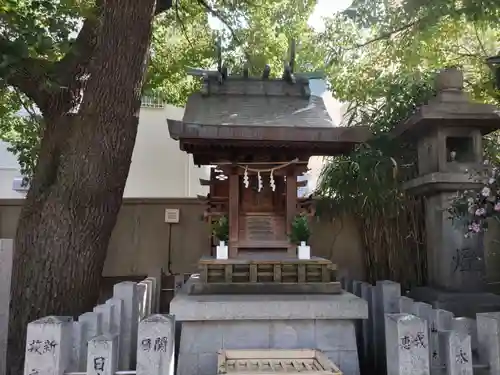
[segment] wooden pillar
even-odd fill
[[[294,167],[290,167],[287,171],[286,178],[286,222],[287,234],[291,233],[290,232],[292,223],[294,219],[296,213],[297,197],[297,179]],[[296,245],[291,243],[287,251],[291,255],[296,256]]]
[[[237,170],[232,169],[229,175],[229,257],[237,257],[237,249],[239,237],[239,176]]]

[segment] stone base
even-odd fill
[[[453,312],[458,317],[468,317],[476,319],[476,313],[487,312],[491,312],[500,311],[500,296],[492,293],[480,292],[470,293],[466,293],[445,291],[428,287],[419,287],[413,289],[409,295],[413,299],[431,304],[435,308],[444,309]]]
[[[278,295],[188,295],[191,279],[171,302],[170,311],[182,325],[178,362],[177,375],[212,375],[217,373],[217,352],[221,349],[317,349],[323,351],[341,370],[346,375],[360,375],[354,323],[358,319],[368,319],[367,302],[347,292],[334,295]]]

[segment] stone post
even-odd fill
[[[116,298],[111,298],[106,301],[106,305],[109,305],[113,307],[113,317],[112,322],[111,333],[118,334],[118,365],[125,363],[126,359],[123,358],[123,354],[126,349],[124,348],[125,344],[124,338],[122,334],[122,329],[124,322],[123,304],[123,300]]]
[[[398,300],[401,295],[401,289],[400,284],[390,281],[377,281],[375,287],[375,313],[374,318],[376,322],[375,329],[375,340],[374,344],[377,348],[377,368],[382,374],[386,368],[386,354],[384,350],[385,346],[385,314],[392,313],[398,313],[399,309]]]
[[[117,370],[117,364],[118,358],[117,356],[118,342],[116,334],[104,334],[104,335],[92,338],[88,344],[87,369],[86,375],[114,375]]]
[[[477,329],[477,325],[476,320],[464,317],[453,318],[451,325],[451,330],[459,332],[465,335],[469,335],[471,338],[471,349],[473,352],[477,352],[478,346]]]
[[[146,315],[146,309],[147,289],[146,285],[142,282],[141,282],[136,285],[136,286],[138,293],[138,297],[139,305],[138,309],[139,309],[138,317],[139,321],[143,319]]]
[[[85,341],[85,331],[87,328],[87,322],[83,321],[76,321],[72,323],[72,349],[70,365],[70,371],[79,372],[85,371],[86,367],[86,353],[87,341]]]
[[[448,311],[440,309],[432,309],[428,318],[429,332],[430,349],[431,361],[431,368],[439,368],[444,366],[444,361],[440,352],[441,348],[439,338],[439,331],[446,331],[451,330],[451,325],[453,317],[452,313]]]
[[[478,350],[480,361],[488,365],[489,367],[490,374],[500,374],[500,313],[496,312],[494,313],[478,313],[477,316],[478,344]]]
[[[145,280],[149,280],[151,284],[150,303],[150,314],[154,314],[158,313],[159,309],[159,308],[156,304],[156,296],[158,292],[158,283],[156,278],[154,277],[149,277]]]
[[[360,287],[361,291],[361,298],[367,301],[369,314],[368,315],[368,319],[364,319],[361,324],[362,326],[363,347],[364,359],[367,365],[371,365],[373,360],[373,350],[372,352],[373,344],[373,317],[372,310],[373,306],[372,299],[372,292],[373,288],[370,284],[363,282]]]
[[[415,302],[413,305],[413,309],[412,314],[417,316],[427,321],[428,321],[430,315],[432,310],[432,306],[429,304],[422,302]]]
[[[78,318],[78,322],[82,324],[81,341],[82,339],[84,344],[81,353],[80,351],[81,358],[87,359],[87,353],[88,345],[86,345],[92,338],[101,335],[102,331],[102,315],[98,313],[92,312],[88,312],[83,314]]]
[[[152,314],[154,309],[153,302],[153,296],[155,285],[155,280],[149,277],[142,281],[146,286],[146,297],[145,306],[146,316],[148,316]]]
[[[429,356],[428,330],[427,324],[424,320],[412,315],[406,314],[387,314],[385,317],[385,326],[387,370],[387,375],[429,375],[430,371]]]
[[[169,315],[161,315],[153,315],[142,320],[139,324],[137,362],[137,375],[154,375],[173,374],[174,362],[175,336],[175,321],[173,316]]]
[[[347,277],[345,279],[345,290],[349,293],[353,293],[353,280]]]
[[[5,375],[6,371],[6,361],[7,343],[9,319],[10,297],[10,291],[12,270],[13,254],[13,240],[9,239],[0,239],[0,375]]]
[[[132,282],[122,282],[115,285],[113,291],[113,297],[123,300],[123,313],[124,315],[121,333],[124,341],[123,348],[123,355],[119,355],[124,362],[119,364],[118,366],[120,370],[129,370],[135,368],[136,356],[137,333],[138,321],[138,314],[139,304],[136,283]]]
[[[362,334],[362,320],[356,320],[355,323],[356,342],[357,344],[358,354],[359,358],[363,358],[367,355],[366,354],[364,350],[364,346],[363,342],[364,338]],[[357,280],[353,280],[352,283],[352,294],[357,295],[355,296],[361,297],[361,286],[363,282]]]
[[[148,273],[149,278],[153,279],[154,281],[153,297],[152,308],[152,313],[156,313],[160,311],[160,300],[162,285],[161,283],[162,279],[162,268],[160,267],[153,267]]]
[[[413,314],[414,310],[413,308],[414,300],[411,298],[405,296],[401,296],[398,300],[398,304],[399,310],[400,313]]]
[[[469,335],[458,332],[450,331],[446,331],[442,332],[439,332],[440,350],[446,370],[446,375],[473,375],[472,358],[471,343],[471,339]]]
[[[101,329],[103,333],[115,333],[113,332],[112,332],[114,324],[113,320],[114,312],[114,306],[109,304],[103,304],[94,307],[93,311],[101,315],[102,323]]]
[[[68,370],[71,360],[72,338],[72,317],[63,317],[49,316],[30,323],[27,325],[27,334],[25,360],[24,375],[63,375]]]
[[[378,369],[380,365],[380,361],[381,353],[384,354],[385,350],[377,345],[381,340],[378,335],[380,331],[380,326],[384,327],[384,322],[380,321],[377,314],[377,307],[379,303],[377,296],[377,291],[375,286],[371,286],[371,304],[369,314],[371,317],[371,330],[372,334],[371,338],[372,350],[373,358],[372,356],[372,361],[374,369]]]

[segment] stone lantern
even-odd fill
[[[498,89],[500,89],[500,51],[497,56],[493,56],[486,59],[487,64],[490,68],[495,76],[495,81],[497,90]]]
[[[405,184],[405,189],[412,194],[425,196],[425,214],[428,281],[429,287],[416,289],[413,297],[430,302],[441,302],[441,307],[457,311],[458,306],[464,303],[464,294],[474,293],[475,303],[480,294],[491,303],[497,303],[500,308],[500,297],[486,293],[487,280],[484,239],[482,235],[465,238],[463,229],[456,227],[450,218],[447,210],[450,206],[451,200],[457,192],[480,186],[471,176],[474,171],[483,168],[483,136],[500,128],[500,119],[495,106],[472,102],[463,89],[463,73],[457,69],[451,68],[442,71],[436,78],[436,96],[404,122],[396,126],[393,134],[417,145],[418,161],[418,176]],[[461,297],[456,299],[458,291]]]

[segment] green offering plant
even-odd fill
[[[309,239],[311,234],[308,220],[307,216],[303,215],[296,215],[292,223],[289,238],[291,242],[299,246],[301,242],[306,242],[306,244]]]
[[[218,221],[213,224],[212,231],[213,236],[220,241],[222,241],[227,242],[229,238],[229,222],[227,216],[221,216]]]

